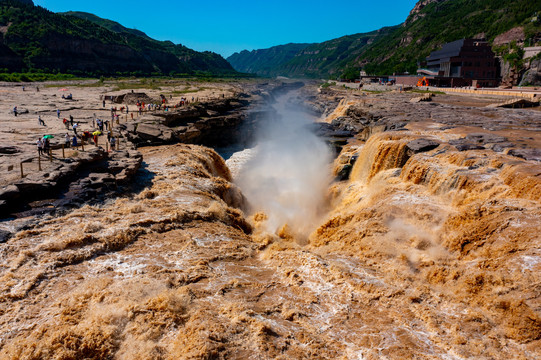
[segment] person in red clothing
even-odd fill
[[[94,135],[93,138],[95,145],[96,146],[98,146],[98,135]]]

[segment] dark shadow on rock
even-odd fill
[[[143,161],[140,167],[137,171],[133,179],[131,184],[128,188],[130,193],[134,195],[138,194],[144,190],[150,187],[153,183],[153,179],[155,178],[156,174],[148,169],[148,164]]]

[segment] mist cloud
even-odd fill
[[[281,96],[275,106],[279,116],[273,119],[268,119],[259,130],[255,155],[245,164],[239,175],[237,182],[250,204],[252,212],[264,211],[268,218],[266,226],[268,232],[274,233],[286,224],[297,234],[307,236],[315,227],[321,211],[323,196],[329,184],[331,152],[327,145],[311,131],[308,125],[314,121],[309,115],[297,109],[286,107],[288,96]]]

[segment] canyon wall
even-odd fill
[[[253,213],[225,163],[213,150],[193,145],[170,145],[141,148],[148,186],[129,196],[93,206],[84,206],[62,215],[10,222],[15,235],[0,247],[0,359],[88,358],[143,359],[301,359],[312,358],[335,359],[532,359],[540,356],[541,328],[539,273],[541,262],[539,249],[541,182],[537,156],[539,112],[520,109],[489,109],[452,105],[456,98],[436,95],[433,103],[409,103],[413,94],[368,94],[356,96],[336,91],[318,96],[322,104],[337,104],[337,98],[344,98],[327,123],[351,128],[357,135],[344,145],[331,169],[351,165],[350,174],[328,184],[328,193],[310,204],[325,215],[307,238],[300,238],[292,225],[270,230],[260,225],[266,221],[265,210]]]

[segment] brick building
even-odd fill
[[[482,40],[470,39],[462,39],[443,45],[441,50],[434,51],[427,58],[423,68],[418,70],[419,74],[427,75],[431,85],[438,86],[471,86],[494,87],[499,85],[499,63],[488,42]]]

